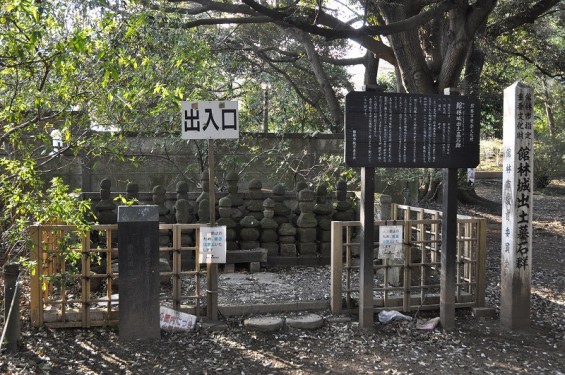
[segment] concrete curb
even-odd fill
[[[240,316],[260,314],[283,313],[300,311],[323,310],[330,309],[329,301],[313,301],[311,302],[297,302],[289,303],[267,304],[237,305],[228,305],[218,306],[218,310],[220,314],[227,317],[230,316]]]
[[[320,315],[314,314],[310,314],[294,318],[287,318],[286,321],[287,326],[294,328],[305,329],[316,329],[322,327],[324,320]]]
[[[251,331],[260,332],[272,332],[280,330],[284,325],[284,319],[279,317],[254,317],[256,318],[251,318],[244,320],[244,326],[247,330]]]

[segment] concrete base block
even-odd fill
[[[301,256],[316,255],[317,251],[317,244],[313,242],[311,243],[300,243],[297,245],[297,249],[300,255]]]
[[[249,265],[249,272],[252,273],[256,273],[260,272],[260,262],[250,262]]]
[[[495,308],[489,307],[473,307],[472,310],[472,315],[477,319],[495,319],[497,315],[496,310]]]
[[[292,244],[281,244],[280,247],[281,256],[296,256],[297,254],[297,249],[295,244],[294,243]]]
[[[284,319],[276,317],[259,317],[255,318],[251,318],[244,320],[244,324],[245,328],[251,331],[264,332],[272,332],[280,330],[284,324]]]
[[[267,249],[268,253],[268,257],[274,256],[278,256],[279,254],[279,247],[278,243],[261,243],[261,247]]]
[[[234,250],[226,252],[226,263],[232,263],[236,264],[239,263],[262,262],[267,262],[268,257],[268,253],[267,249],[259,248],[254,248],[247,250]]]
[[[234,273],[235,271],[235,264],[231,263],[226,263],[224,266],[223,272],[226,273]]]

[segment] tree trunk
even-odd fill
[[[390,43],[395,55],[404,88],[408,93],[434,93],[435,91],[431,72],[427,64],[421,46],[417,27],[410,30],[392,34],[387,37]],[[407,6],[397,3],[387,3],[381,2],[379,6],[387,24],[398,22],[415,14],[407,14]]]
[[[549,133],[552,140],[555,136],[555,120],[550,102],[550,96],[547,84],[547,80],[544,76],[542,80],[543,90],[544,88],[543,95],[543,99],[546,115],[548,122]]]
[[[331,85],[328,77],[325,72],[318,54],[312,41],[310,34],[300,31],[299,30],[298,34],[306,52],[308,58],[312,66],[314,74],[330,110],[333,122],[331,132],[338,133],[343,131],[343,114],[339,102]]]

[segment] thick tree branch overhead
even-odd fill
[[[357,0],[357,13],[347,13],[339,12],[340,5],[333,5],[326,1],[309,2],[305,1],[269,2],[254,0],[241,0],[237,2],[225,2],[218,0],[168,0],[168,10],[177,9],[180,14],[195,15],[198,19],[187,20],[186,27],[215,24],[271,23],[283,28],[297,29],[303,32],[324,38],[328,41],[342,39],[356,42],[372,53],[378,59],[382,59],[397,67],[406,91],[424,93],[441,92],[444,87],[458,86],[473,41],[479,36],[494,39],[505,33],[511,32],[522,25],[534,22],[560,4],[560,0],[399,0],[392,1]],[[496,13],[496,9],[506,9],[501,15]],[[488,25],[486,32],[478,32]],[[497,22],[490,21],[495,15]]]
[[[510,32],[525,24],[532,23],[555,6],[561,3],[561,7],[565,10],[565,5],[563,5],[563,0],[540,0],[528,8],[504,19],[502,22],[498,22],[490,26],[487,32],[491,37],[497,37],[505,33]]]

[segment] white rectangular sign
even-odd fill
[[[226,226],[218,226],[216,227],[201,227],[199,238],[200,242],[199,261],[201,263],[226,263]]]
[[[390,225],[386,226],[379,226],[379,258],[389,257],[390,258],[398,258],[402,259],[404,257],[403,252],[403,225]]]
[[[195,102],[183,101],[181,104],[181,135],[183,139],[239,139],[238,109],[238,101],[205,101]]]

